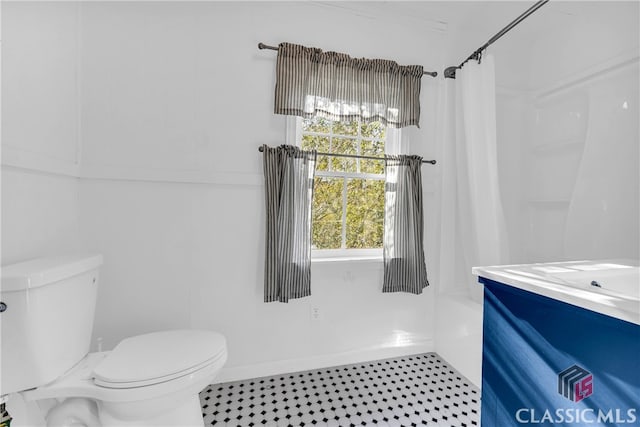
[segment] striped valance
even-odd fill
[[[420,106],[419,100],[423,67],[418,65],[402,66],[393,61],[378,59],[357,59],[343,53],[325,52],[321,50],[288,43],[280,43],[278,51],[275,98],[275,113],[309,118],[318,116],[337,121],[350,121],[358,119],[366,123],[378,120],[390,127],[399,128],[412,125],[419,126]]]

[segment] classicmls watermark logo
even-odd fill
[[[558,374],[558,393],[562,395],[566,398],[574,402],[578,402],[592,395],[593,393],[593,377],[591,373],[577,365],[573,365]]]
[[[557,374],[557,392],[573,403],[568,403],[569,407],[561,407],[553,409],[519,408],[514,415],[519,424],[576,424],[581,426],[591,424],[604,425],[635,424],[638,419],[635,408],[622,409],[618,408],[595,409],[573,404],[580,402],[594,394],[594,377],[590,372],[575,364]]]

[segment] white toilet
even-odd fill
[[[211,382],[225,363],[227,355],[225,338],[219,333],[202,330],[176,330],[150,333],[124,339],[110,352],[89,353],[97,291],[99,267],[102,263],[102,256],[70,256],[38,259],[3,267],[0,294],[1,351],[0,396],[19,392],[25,401],[39,403],[31,407],[41,410],[48,426],[203,426],[199,392]]]

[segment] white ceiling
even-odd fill
[[[536,0],[484,1],[412,1],[391,0],[387,1],[325,1],[313,2],[324,7],[339,8],[347,12],[374,19],[387,18],[419,22],[434,31],[456,34],[466,34],[465,41],[455,44],[455,49],[466,49],[456,53],[463,59],[487,41],[495,34],[534,4]],[[551,0],[514,28],[496,43],[495,48],[509,48],[509,46],[525,46],[544,33],[555,32],[561,34],[564,27],[572,21],[579,20],[589,21],[607,19],[614,21],[630,13],[638,15],[638,1],[565,1]]]

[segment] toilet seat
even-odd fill
[[[184,360],[182,364],[172,365],[172,357],[159,357],[162,361],[153,372],[162,372],[153,378],[139,378],[134,381],[111,382],[102,380],[105,385],[97,384],[95,371],[113,373],[113,378],[135,378],[124,366],[120,372],[113,366],[123,366],[116,363],[120,357],[99,369],[97,369],[111,358],[113,352],[90,353],[68,372],[61,377],[48,384],[21,393],[27,401],[52,398],[81,397],[99,400],[105,402],[130,402],[156,398],[172,394],[179,390],[195,386],[199,390],[207,385],[225,364],[227,355],[226,344],[223,335],[210,331],[168,331],[168,334],[160,333],[166,339],[165,344],[184,342],[180,337],[183,333],[197,332],[190,339],[200,338],[210,342],[212,352],[207,355],[202,348],[193,352],[199,356],[192,356],[191,361],[203,358],[208,359],[189,367],[184,367],[192,363]],[[134,356],[126,350],[120,354]],[[159,366],[166,368],[163,373]],[[132,341],[138,341],[133,336]]]
[[[151,333],[132,337],[122,340],[110,354],[93,369],[94,384],[102,387],[119,389],[141,387],[148,386],[172,380],[190,374],[216,362],[220,358],[226,355],[226,347],[225,338],[217,332],[198,330],[174,330]]]

